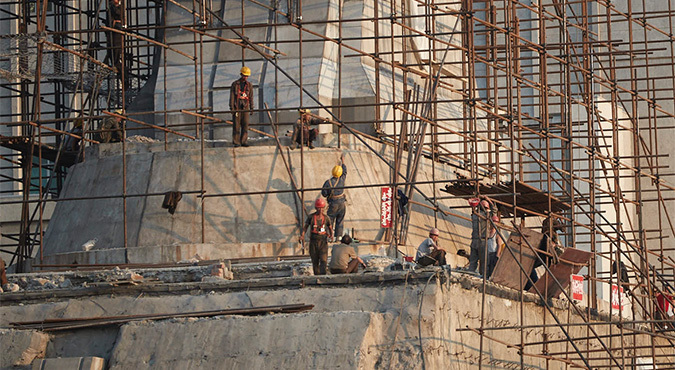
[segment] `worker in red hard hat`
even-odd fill
[[[249,119],[253,105],[254,97],[252,84],[247,80],[251,73],[250,67],[243,66],[240,71],[240,78],[231,85],[230,92],[230,99],[229,106],[233,116],[233,143],[235,147],[243,146],[247,147],[249,146],[247,142],[248,134]]]
[[[314,275],[326,274],[328,251],[328,240],[333,234],[329,217],[324,212],[327,204],[325,199],[321,197],[315,201],[315,212],[309,215],[302,230],[301,240],[304,240],[307,229],[310,228],[310,242],[309,251],[312,262]]]
[[[435,265],[440,266],[446,265],[446,253],[439,245],[439,238],[440,232],[436,227],[430,229],[429,237],[426,239],[419,245],[416,256],[416,263],[423,266]]]
[[[475,272],[477,268],[480,275],[484,274],[487,267],[486,260],[487,254],[486,247],[488,235],[488,218],[493,215],[492,209],[494,208],[492,202],[486,198],[470,198],[469,203],[472,208],[471,221],[472,219],[472,229],[469,262],[468,271]]]

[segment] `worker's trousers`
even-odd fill
[[[352,259],[348,264],[346,269],[341,269],[331,268],[330,270],[331,274],[347,274],[354,273],[358,272],[359,263],[359,259]]]
[[[335,201],[329,203],[327,214],[331,219],[331,223],[333,224],[334,236],[338,239],[342,237],[343,233],[344,219],[346,211],[346,206],[345,201]]]
[[[318,129],[311,129],[307,126],[303,125],[303,127],[296,125],[293,134],[292,141],[298,144],[302,145],[304,139],[304,144],[310,145],[316,138],[318,134]],[[302,135],[301,133],[300,129],[302,131]]]
[[[233,144],[236,146],[242,145],[247,143],[250,111],[248,110],[240,110],[233,113]]]
[[[310,239],[309,251],[313,267],[314,275],[325,275],[326,273],[328,250],[327,235],[311,234]]]
[[[479,267],[478,273],[482,275],[485,264],[485,256],[486,248],[485,241],[480,239],[472,239],[470,249],[469,263],[468,270],[474,272],[476,271],[477,267]]]
[[[443,250],[436,250],[428,255],[423,256],[418,259],[417,263],[421,266],[427,266],[431,265],[440,266],[446,265],[446,252]]]

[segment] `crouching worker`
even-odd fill
[[[446,265],[446,252],[438,246],[439,230],[436,228],[431,228],[428,238],[423,241],[418,248],[416,256],[416,263],[424,267],[431,265],[441,266]]]
[[[359,264],[366,268],[365,263],[358,256],[354,248],[350,246],[352,239],[349,235],[345,234],[341,240],[341,244],[337,244],[333,247],[331,259],[329,267],[331,274],[343,274],[356,273],[358,270]]]
[[[331,223],[329,217],[323,212],[326,207],[326,201],[322,198],[318,198],[315,203],[316,212],[310,214],[305,223],[301,237],[304,241],[305,233],[310,227],[310,242],[309,251],[312,262],[314,275],[326,274],[328,247],[327,241],[332,235]]]

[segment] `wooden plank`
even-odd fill
[[[563,292],[555,281],[556,279],[564,289],[568,288],[570,281],[570,276],[577,273],[587,264],[591,257],[592,253],[573,248],[567,248],[559,257],[560,262],[549,267],[551,274],[546,272],[543,277],[538,280],[534,287],[528,291],[532,293],[536,293],[535,287],[547,298],[556,298]]]
[[[533,252],[517,233],[512,233],[507,243],[513,252],[513,256],[506,248],[502,253],[491,276],[490,281],[515,289],[522,289],[527,283],[527,278],[531,272],[536,258]],[[532,246],[536,248],[539,246],[544,235],[528,228],[523,228],[521,231],[523,235]],[[520,261],[525,271],[524,273],[518,265],[517,260]]]

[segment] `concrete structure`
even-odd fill
[[[228,282],[197,265],[179,273],[141,271],[108,281],[84,278],[81,270],[57,275],[13,275],[22,291],[1,294],[0,325],[18,321],[183,311],[300,302],[315,304],[313,312],[252,318],[240,316],[129,323],[50,335],[48,346],[30,344],[39,334],[7,332],[17,343],[8,359],[26,362],[46,351],[47,362],[62,355],[70,361],[95,356],[105,359],[111,368],[166,367],[249,367],[470,368],[479,363],[496,368],[624,367],[654,364],[673,366],[672,335],[662,330],[653,298],[671,284],[675,269],[672,216],[675,200],[662,192],[675,190],[664,163],[673,164],[666,138],[674,130],[675,104],[672,92],[675,79],[674,0],[655,8],[648,2],[471,1],[438,4],[410,0],[210,1],[124,0],[125,70],[110,71],[112,36],[101,21],[110,15],[109,0],[11,0],[1,3],[4,53],[0,61],[0,156],[1,194],[45,195],[43,177],[51,171],[34,149],[63,140],[75,117],[83,117],[92,129],[116,107],[127,116],[123,136],[141,133],[164,141],[155,144],[89,144],[82,162],[72,167],[57,200],[41,251],[29,251],[35,223],[9,242],[21,259],[16,269],[79,267],[92,264],[169,263],[184,261],[290,256],[307,253],[298,242],[299,226],[341,151],[349,165],[347,228],[356,230],[359,254],[412,254],[431,226],[439,226],[451,267],[466,263],[454,253],[469,246],[469,211],[463,196],[492,195],[512,217],[505,224],[537,227],[552,213],[563,221],[562,244],[591,252],[593,259],[580,272],[588,277],[583,311],[564,301],[542,299],[471,277],[448,276],[448,270],[377,272],[354,276],[307,277],[307,261],[228,268]],[[251,68],[255,91],[252,148],[229,148],[229,87],[243,64]],[[413,181],[408,238],[400,242],[379,226],[379,185]],[[290,152],[265,137],[279,124],[281,137],[295,120],[300,107],[334,119],[319,126],[319,149]],[[517,190],[518,181],[541,190],[536,216],[523,220],[516,214],[533,199]],[[443,183],[461,177],[474,180],[462,196],[438,193]],[[160,207],[167,191],[184,192],[175,215]],[[608,304],[618,283],[630,291],[619,313]],[[627,281],[611,267],[618,258],[627,265]],[[36,203],[24,203],[21,217],[25,223]],[[297,182],[304,199],[292,195],[291,177]],[[503,183],[501,195],[480,186]],[[567,284],[567,270],[557,270],[558,283]],[[554,197],[570,204],[554,211]],[[1,202],[3,216],[17,211]],[[85,138],[97,140],[99,132],[86,132]]]
[[[298,220],[301,216],[301,203],[294,193],[289,175],[280,156],[287,156],[296,182],[309,190],[304,193],[306,210],[311,211],[320,189],[342,152],[348,169],[347,186],[365,186],[347,190],[346,228],[353,231],[358,238],[375,243],[383,240],[384,230],[380,226],[380,187],[390,182],[391,170],[385,162],[362,147],[341,150],[322,148],[304,152],[304,175],[300,174],[300,151],[280,153],[275,147],[264,146],[236,149],[210,143],[204,153],[204,194],[211,196],[202,200],[199,195],[202,168],[199,143],[177,142],[164,151],[164,144],[127,144],[126,169],[127,183],[126,220],[122,199],[105,197],[122,193],[122,167],[121,144],[109,144],[92,147],[87,156],[87,161],[71,168],[62,198],[92,197],[88,200],[61,201],[56,204],[53,221],[47,231],[43,263],[145,263],[176,262],[198,255],[206,259],[290,255],[300,253]],[[427,235],[429,228],[437,225],[442,231],[441,243],[453,256],[457,249],[469,247],[470,229],[468,207],[462,199],[441,201],[442,209],[453,212],[458,216],[444,216],[440,212],[435,220],[433,211],[418,205],[412,205],[408,245],[398,247],[406,254],[413,255],[417,246]],[[420,189],[428,196],[435,194],[437,185],[431,183],[431,162],[422,159],[417,179]],[[161,207],[164,193],[170,191],[186,191],[173,216]],[[436,178],[454,179],[453,168],[436,163],[434,167]],[[383,145],[380,152],[389,163],[393,163],[392,151]],[[88,252],[83,251],[82,244],[97,238],[96,245]],[[426,200],[418,195],[413,199],[424,204]],[[238,193],[254,193],[243,197],[234,195]],[[449,257],[451,264],[458,265],[454,257]],[[138,196],[146,193],[154,194],[148,197]]]
[[[111,369],[146,367],[174,367],[225,368],[245,366],[255,368],[284,368],[296,366],[318,368],[440,368],[473,369],[480,362],[489,368],[564,369],[567,363],[528,355],[542,352],[542,345],[529,345],[522,360],[515,349],[506,345],[520,343],[520,331],[511,327],[526,325],[525,340],[532,343],[547,340],[546,350],[550,353],[566,350],[565,334],[557,327],[539,326],[553,321],[534,295],[524,294],[523,313],[514,314],[519,293],[491,284],[486,285],[485,308],[481,314],[482,284],[481,279],[451,275],[441,270],[424,270],[416,272],[391,272],[317,277],[305,276],[205,283],[186,280],[129,286],[91,286],[87,288],[49,290],[5,295],[5,303],[0,309],[0,325],[5,326],[10,322],[37,320],[54,317],[68,318],[201,311],[302,303],[315,305],[311,312],[254,317],[232,316],[127,323],[123,325],[52,333],[45,358],[97,356],[106,359]],[[554,313],[572,325],[566,328],[572,337],[589,335],[581,317],[575,314],[568,315],[566,302],[555,300],[550,304]],[[610,361],[593,359],[606,357],[597,339],[575,343],[594,366],[611,365]],[[658,338],[655,343],[659,360],[664,363],[675,360],[675,352]],[[609,320],[605,313],[590,318],[595,322],[594,329],[600,336],[621,330],[596,320]],[[645,339],[637,327],[625,326],[625,345]],[[621,353],[620,347],[613,343],[615,360],[627,366],[632,365]],[[484,339],[465,328],[478,329],[482,325],[500,329],[489,330]],[[636,356],[647,356],[649,348],[637,350]],[[576,355],[570,355],[569,362],[582,364]],[[44,302],[40,296],[51,296],[52,302]]]

